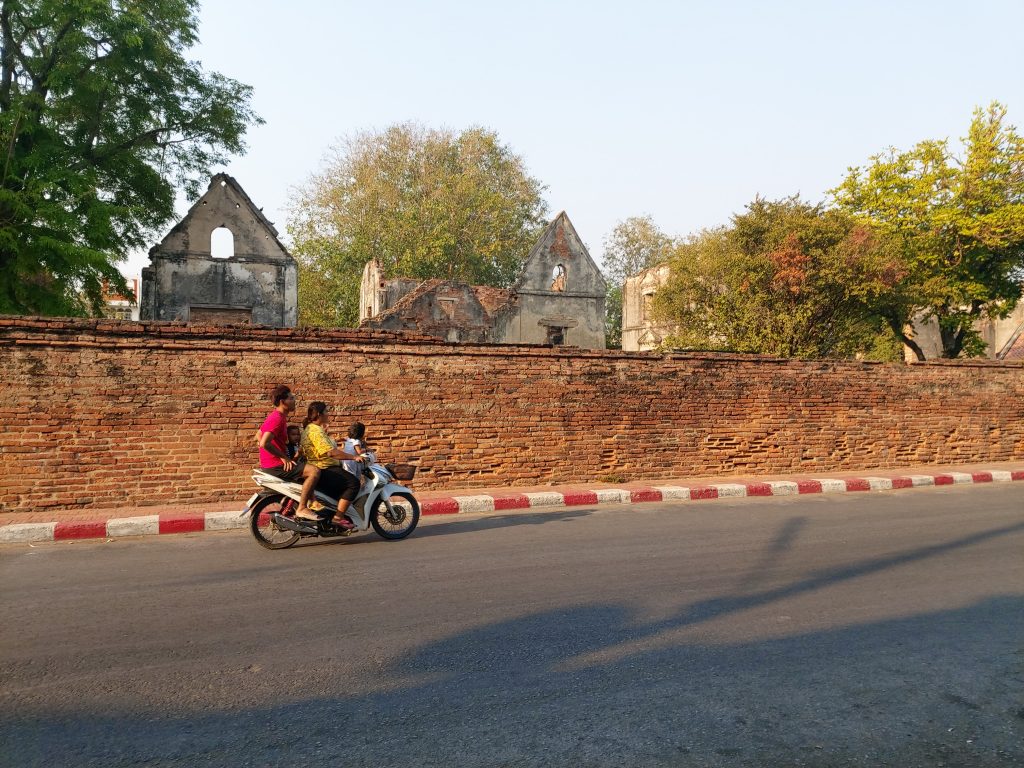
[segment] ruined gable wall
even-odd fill
[[[250,490],[249,470],[256,462],[254,432],[269,409],[265,394],[275,382],[288,382],[300,395],[300,408],[317,398],[336,406],[335,430],[359,417],[384,456],[418,464],[414,488],[587,481],[610,475],[651,480],[701,474],[845,470],[927,463],[1024,460],[1024,364],[976,363],[903,366],[847,362],[805,362],[738,356],[638,354],[492,345],[453,345],[381,332],[232,329],[175,324],[0,318],[0,359],[6,384],[0,452],[6,468],[0,499],[4,511],[174,502],[243,501]]]
[[[230,309],[230,314],[248,315],[254,324],[290,327],[297,325],[297,265],[277,240],[276,233],[240,190],[217,175],[207,190],[190,211],[150,253],[151,264],[143,270],[141,317],[151,320],[193,320],[193,309],[206,308]],[[234,255],[229,258],[215,258],[211,252],[211,234],[222,226],[232,233]]]

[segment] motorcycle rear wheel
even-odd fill
[[[295,544],[301,537],[299,533],[282,528],[271,520],[271,514],[282,512],[285,496],[275,495],[258,501],[251,511],[250,520],[250,529],[258,544],[265,548],[274,550],[288,548]]]
[[[389,513],[383,498],[378,499],[371,513],[370,521],[374,530],[378,535],[387,540],[400,540],[410,535],[415,529],[418,524],[420,513],[419,504],[411,493],[401,491],[390,496],[394,514]]]

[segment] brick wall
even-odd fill
[[[432,339],[381,332],[232,329],[166,323],[0,318],[0,368],[3,372],[0,507],[2,511],[243,499],[250,489],[249,468],[256,463],[254,434],[269,408],[265,395],[275,383],[286,382],[300,395],[300,410],[314,398],[336,405],[335,433],[357,418],[367,423],[371,440],[385,457],[419,465],[415,488],[587,481],[610,476],[653,479],[712,473],[814,472],[918,464],[1024,459],[1024,364],[987,362],[904,366],[831,361],[803,362],[737,355],[613,353],[524,346],[448,345]]]

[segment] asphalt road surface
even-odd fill
[[[0,764],[12,766],[713,766],[1024,766],[1024,484],[938,488],[882,493],[657,504],[429,519],[406,542],[388,543],[371,535],[272,552],[258,548],[246,532],[0,546]]]

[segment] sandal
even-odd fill
[[[316,521],[320,518],[311,510],[307,508],[302,510],[296,510],[295,517],[300,519],[312,521]]]

